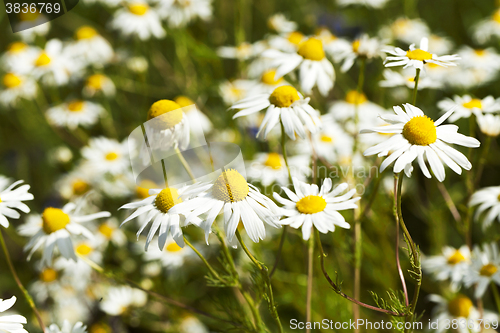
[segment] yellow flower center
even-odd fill
[[[331,143],[333,142],[333,138],[330,136],[323,134],[322,136],[321,134],[320,141],[327,143]]]
[[[186,96],[181,95],[181,96],[176,97],[174,101],[181,107],[186,107],[195,104],[191,99]]]
[[[96,90],[101,90],[102,88],[103,82],[104,82],[106,77],[104,75],[98,74],[93,74],[95,75],[91,75],[87,80],[87,85],[92,88]]]
[[[106,160],[111,161],[115,160],[120,156],[116,153],[114,152],[110,152],[106,154],[105,157]]]
[[[97,31],[91,27],[87,26],[83,26],[76,31],[76,39],[81,40],[86,39],[90,39],[98,35]]]
[[[82,195],[88,191],[90,187],[90,185],[86,182],[80,179],[76,179],[72,184],[73,193],[76,195]]]
[[[281,86],[276,88],[272,93],[269,98],[270,103],[276,106],[281,108],[285,107],[289,107],[291,105],[296,101],[300,99],[297,91],[294,87],[285,85],[286,86]]]
[[[19,77],[12,73],[7,73],[3,78],[3,83],[5,87],[10,88],[14,88],[20,85],[21,85],[22,81]]]
[[[473,303],[472,302],[468,297],[464,296],[459,296],[449,302],[448,305],[448,310],[450,314],[454,317],[462,317],[466,318],[469,316],[471,308],[473,307]]]
[[[172,252],[174,253],[182,250],[182,248],[174,242],[169,244],[168,244],[165,249],[168,252]]]
[[[67,107],[69,111],[74,112],[78,112],[82,111],[84,106],[84,102],[80,100],[75,100],[71,102],[69,102]]]
[[[89,332],[92,333],[107,333],[111,332],[111,330],[109,326],[103,323],[98,323],[91,326]]]
[[[212,193],[214,196],[216,198],[227,203],[230,202],[237,202],[242,200],[246,198],[249,192],[249,188],[248,184],[243,176],[237,171],[233,169],[228,169],[223,172],[217,179],[214,184],[212,189]]]
[[[21,11],[21,12],[19,15],[20,22],[21,21],[35,21],[40,15],[40,13],[36,12],[32,13],[31,11],[28,11],[25,13]]]
[[[404,125],[402,133],[405,138],[413,145],[425,146],[433,143],[437,140],[437,136],[436,127],[433,121],[429,117],[425,116],[418,116],[414,117]]]
[[[482,107],[482,103],[480,99],[471,99],[470,101],[462,104],[463,106],[464,107],[470,109],[477,108],[481,109]]]
[[[459,250],[455,250],[455,252],[447,259],[447,263],[451,265],[455,265],[461,262],[465,261],[465,258]]]
[[[24,50],[28,47],[27,44],[26,44],[22,42],[14,42],[9,45],[8,50],[11,52],[16,53],[20,52]]]
[[[44,283],[49,283],[54,281],[57,280],[58,276],[58,275],[57,271],[51,268],[46,268],[41,272],[39,277],[41,281],[46,282]]]
[[[135,15],[140,16],[144,15],[149,10],[149,6],[147,4],[137,3],[135,4],[131,4],[128,8],[131,13]]]
[[[309,38],[308,40],[304,42],[300,45],[298,50],[297,53],[303,57],[303,58],[316,61],[319,61],[325,58],[325,53],[323,48],[322,41],[316,38]]]
[[[156,188],[160,187],[157,184],[150,180],[142,180],[139,185],[136,189],[136,193],[139,198],[141,199],[145,199],[150,196],[149,193],[149,189]]]
[[[165,188],[158,194],[155,200],[155,205],[157,209],[164,213],[168,212],[170,208],[183,201],[179,196],[177,189],[173,188]]]
[[[475,49],[474,52],[477,56],[481,57],[485,55],[486,53],[487,52],[483,49]]]
[[[277,170],[282,168],[281,160],[281,156],[277,153],[269,153],[266,160],[264,164],[269,167],[270,167]]]
[[[70,223],[70,217],[60,209],[51,207],[48,207],[43,211],[42,216],[42,222],[43,220],[42,228],[46,234],[50,234],[62,229],[65,229],[66,225]]]
[[[44,52],[42,52],[36,60],[35,62],[35,66],[40,67],[45,66],[49,64],[50,64],[51,60],[49,56]]]
[[[354,40],[352,43],[353,52],[358,53],[358,52],[360,45],[360,40]]]
[[[90,254],[93,250],[92,247],[85,243],[82,243],[78,245],[75,250],[77,254],[81,255],[82,256],[86,256]]]
[[[152,119],[161,115],[161,125],[164,125],[168,128],[174,127],[174,126],[182,121],[183,117],[183,113],[180,105],[173,101],[169,100],[161,100],[154,103],[149,110],[147,116],[148,120]]]
[[[490,263],[491,264],[484,265],[480,270],[480,275],[484,276],[489,277],[493,276],[498,270],[498,267]]]
[[[305,37],[302,33],[296,31],[290,33],[287,38],[288,41],[293,44],[299,46],[299,45]]]
[[[320,196],[313,195],[309,195],[309,196],[304,197],[301,199],[296,203],[296,207],[299,212],[303,214],[313,214],[318,213],[324,210],[327,204],[326,203],[325,199]]]
[[[414,49],[416,50],[411,50],[407,51],[406,56],[411,60],[416,60],[423,61],[432,59],[432,54],[426,51],[419,49]]]
[[[281,78],[275,79],[276,71],[277,70],[268,70],[263,74],[261,78],[261,82],[268,85],[276,85],[283,81],[283,78]]]
[[[362,93],[358,93],[358,92],[354,90],[350,90],[346,95],[345,101],[348,103],[356,105],[360,105],[365,103],[367,100],[366,96]]]
[[[493,20],[496,22],[500,24],[500,10],[499,10],[495,12],[493,16]]]
[[[103,223],[105,224],[101,224],[98,229],[101,234],[104,235],[107,239],[111,239],[113,233],[115,229],[108,225],[109,224]]]

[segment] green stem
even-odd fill
[[[281,138],[282,154],[287,168],[290,185],[293,183],[289,165],[288,162],[286,148],[286,135],[285,131],[284,126],[281,120],[280,119],[281,131]]]
[[[417,68],[416,71],[416,75],[414,80],[415,84],[415,85],[413,93],[413,98],[412,103],[415,107],[416,104],[418,88],[419,79],[421,70]]]
[[[276,255],[276,259],[272,269],[269,275],[270,279],[273,276],[277,268],[278,264],[279,263],[286,236],[287,230],[287,226],[286,224],[283,228],[282,234],[281,236],[277,254]]]
[[[491,282],[491,288],[493,292],[494,297],[498,312],[500,313],[500,295],[498,289],[496,285],[492,280]]]
[[[0,230],[0,241],[7,263],[15,281],[19,288],[21,290],[29,305],[33,311],[41,328],[43,332],[47,332],[45,326],[41,316],[32,298],[26,289],[23,285],[19,278],[12,262],[4,239],[2,230]]]
[[[208,262],[200,252],[189,242],[185,236],[184,237],[184,242],[194,251],[207,267],[213,276],[221,282],[224,283],[227,282],[219,276],[219,275],[215,270]]]
[[[263,267],[261,263],[251,254],[249,250],[246,246],[241,237],[241,235],[237,229],[236,231],[236,236],[242,248],[246,254],[250,259],[257,267],[261,272],[263,268]]]
[[[474,186],[476,187],[479,185],[483,171],[484,171],[484,167],[486,163],[486,158],[488,154],[491,145],[492,137],[490,136],[486,136],[486,137],[479,160],[477,168],[477,172],[475,178]]]
[[[311,322],[311,307],[312,303],[313,271],[313,267],[314,245],[314,230],[310,236],[309,242],[308,253],[308,274],[307,283],[306,306],[306,322]],[[310,328],[307,328],[306,333],[310,333]]]
[[[192,180],[194,181],[196,178],[193,173],[191,169],[181,152],[177,146],[175,149],[175,150],[178,157],[186,171],[191,179]]]

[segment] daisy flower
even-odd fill
[[[142,307],[146,304],[147,300],[147,295],[144,291],[126,286],[122,286],[118,287],[110,287],[104,300],[100,304],[101,310],[108,314],[112,316],[118,316],[123,314],[128,310],[132,308],[138,308]]]
[[[487,215],[484,218],[483,223],[483,227],[486,228],[490,226],[496,218],[500,221],[500,186],[493,186],[491,187],[487,187],[477,191],[473,194],[470,200],[469,205],[471,207],[479,205],[476,211],[475,216],[475,220],[478,220],[482,213],[488,211]]]
[[[64,320],[63,324],[60,329],[59,326],[55,324],[51,324],[47,329],[47,333],[85,333],[87,332],[87,328],[82,322],[78,322],[73,326],[66,320]]]
[[[115,96],[116,88],[112,80],[108,77],[102,74],[93,74],[86,79],[86,83],[83,89],[83,94],[88,97],[92,97],[98,93],[102,93],[105,97],[110,97]]]
[[[414,19],[410,19],[406,17],[400,17],[393,22],[388,26],[383,27],[380,32],[380,35],[384,38],[391,39],[395,39],[403,42],[409,44],[411,44],[419,41],[423,38],[430,35],[430,30],[425,22],[418,18]]]
[[[35,42],[36,37],[39,36],[45,37],[49,32],[51,27],[50,18],[42,13],[38,12],[32,13],[30,10],[25,13],[22,11],[18,15],[19,21],[14,27],[14,30],[23,41],[31,43]]]
[[[55,187],[59,194],[65,199],[70,201],[73,199],[81,198],[83,196],[89,193],[93,186],[93,174],[89,172],[85,167],[79,167],[74,170],[62,176],[60,180],[56,183]]]
[[[198,17],[205,21],[209,20],[212,16],[212,11],[211,0],[156,0],[159,6],[158,9],[158,13],[162,19],[166,19],[170,27],[175,28],[183,27]]]
[[[122,8],[116,11],[110,24],[113,29],[119,30],[122,35],[127,36],[136,36],[141,40],[148,40],[152,37],[160,39],[166,37],[166,32],[162,27],[160,18],[156,10],[152,8],[143,0],[127,0],[125,3],[125,8]]]
[[[461,118],[469,118],[473,114],[479,117],[483,113],[490,113],[500,111],[500,99],[496,99],[491,96],[488,96],[482,99],[473,98],[469,95],[460,96],[456,95],[452,98],[454,99],[447,98],[439,102],[438,103],[438,107],[444,112],[451,109],[451,108],[455,108],[454,113],[447,119],[451,122],[455,122]]]
[[[398,106],[393,107],[396,115],[380,117],[385,121],[392,125],[362,130],[361,133],[390,133],[394,134],[385,141],[367,149],[364,153],[365,157],[377,154],[381,156],[389,156],[382,163],[380,168],[381,172],[396,160],[393,171],[398,173],[404,170],[409,176],[411,164],[416,158],[423,173],[429,179],[431,175],[425,163],[424,156],[427,160],[436,178],[441,182],[445,179],[444,163],[459,175],[463,169],[470,170],[472,165],[463,154],[448,145],[453,144],[474,148],[479,147],[480,143],[477,139],[457,133],[458,127],[454,125],[440,125],[453,113],[453,109],[444,114],[435,122],[425,115],[422,110],[410,104],[404,104],[404,109]]]
[[[80,100],[72,100],[72,101],[47,109],[46,115],[48,122],[59,127],[66,127],[72,130],[76,129],[78,126],[89,127],[95,124],[105,111],[101,105],[92,102]]]
[[[471,256],[468,246],[464,245],[458,249],[447,246],[443,247],[441,255],[422,258],[422,267],[425,272],[433,275],[439,281],[450,280],[452,289],[457,290],[461,282],[470,262]]]
[[[407,68],[399,72],[388,69],[383,70],[383,75],[384,79],[379,82],[380,87],[394,87],[405,86],[412,90],[415,88],[415,78],[416,74],[414,68]],[[418,90],[427,89],[437,89],[442,87],[443,83],[439,80],[437,80],[427,75],[423,75],[421,74],[418,83]]]
[[[3,88],[0,92],[0,102],[5,106],[16,106],[21,99],[25,99],[32,100],[36,97],[37,93],[37,86],[35,81],[31,78],[27,76],[13,73],[7,73],[2,77]]]
[[[497,137],[500,133],[500,116],[496,115],[489,114],[485,115],[482,115],[477,118],[477,122],[480,129],[482,133],[488,136],[493,137]]]
[[[252,241],[257,243],[261,239],[265,238],[266,233],[264,222],[276,228],[280,227],[277,223],[278,217],[278,208],[274,202],[259,192],[257,188],[247,182],[245,178],[235,169],[226,169],[221,174],[213,183],[199,189],[197,197],[193,199],[188,203],[182,204],[184,210],[186,206],[191,206],[196,208],[186,217],[186,222],[191,222],[205,230],[207,244],[212,225],[218,215],[223,211],[225,232],[229,242],[231,243],[235,234],[237,228],[241,220],[247,234]],[[199,222],[193,222],[196,217],[207,212],[207,216]]]
[[[127,238],[124,232],[118,227],[120,226],[116,218],[112,218],[107,220],[100,224],[97,228],[96,239],[97,243],[101,246],[107,246],[109,242],[114,243],[117,247],[124,246],[127,242]]]
[[[20,216],[19,210],[25,213],[29,213],[30,209],[23,201],[33,200],[34,196],[28,192],[31,186],[26,184],[16,187],[24,182],[22,179],[11,184],[11,180],[0,175],[0,225],[8,229],[9,225],[9,220],[6,218],[18,219]]]
[[[222,58],[243,60],[247,60],[258,55],[263,52],[264,48],[264,44],[259,42],[252,44],[244,42],[239,45],[235,47],[231,46],[223,46],[218,48],[217,51],[218,56]]]
[[[195,252],[189,247],[180,247],[173,239],[168,239],[164,246],[163,250],[156,248],[152,248],[150,251],[144,252],[144,257],[146,261],[160,261],[162,266],[168,270],[174,270],[180,267],[191,257],[196,257]]]
[[[337,37],[326,27],[319,27],[315,32],[315,37],[321,40],[324,46],[325,52],[331,56],[334,62],[339,62],[343,60],[346,55],[352,51],[353,47],[353,43],[344,38]]]
[[[79,57],[88,64],[100,67],[111,61],[114,55],[113,49],[110,43],[104,38],[93,28],[89,26],[82,26],[76,31],[75,35],[76,41],[68,45],[69,51],[73,53],[75,57]]]
[[[411,66],[421,70],[423,69],[424,64],[431,63],[445,67],[452,66],[456,66],[455,62],[461,58],[457,54],[451,55],[440,56],[428,52],[428,38],[422,38],[420,42],[420,48],[416,48],[415,44],[411,44],[408,51],[406,51],[398,47],[393,50],[385,50],[389,55],[384,62],[386,67],[403,66],[406,68]]]
[[[256,155],[253,161],[249,163],[247,170],[249,178],[260,182],[264,186],[268,186],[274,183],[282,185],[287,185],[289,181],[288,171],[284,159],[282,155],[274,152],[268,153],[260,153]],[[310,161],[309,156],[303,155],[297,155],[288,158],[291,175],[301,180],[305,180],[305,177],[310,174],[309,161]]]
[[[208,329],[200,320],[193,316],[188,316],[183,318],[179,326],[179,329],[180,333],[209,333]]]
[[[51,207],[46,208],[41,215],[36,221],[32,221],[29,225],[20,228],[20,233],[32,237],[25,247],[25,251],[30,250],[28,257],[29,260],[34,252],[43,246],[42,265],[49,266],[52,260],[54,248],[57,246],[62,256],[68,259],[77,260],[72,240],[72,237],[80,235],[90,239],[94,237],[92,233],[85,227],[81,223],[92,221],[101,218],[110,216],[111,214],[105,211],[88,215],[83,215],[79,214],[80,207],[72,203],[68,203],[62,209]]]
[[[442,54],[450,53],[453,48],[453,42],[449,39],[448,38],[433,34],[429,34],[431,35],[428,35],[429,45],[429,51],[430,49],[433,53]]]
[[[336,61],[344,61],[341,67],[341,71],[344,72],[348,71],[353,65],[356,59],[360,58],[364,58],[369,60],[378,57],[382,56],[382,51],[383,43],[379,38],[375,37],[370,38],[367,34],[363,34],[358,38],[351,43],[348,48],[344,48],[343,52],[339,52],[336,57]]]
[[[480,22],[473,28],[474,31],[473,36],[478,42],[482,44],[487,42],[493,37],[500,37],[500,9],[497,9],[494,14],[487,19]]]
[[[332,182],[330,178],[324,179],[322,186],[318,189],[317,185],[304,183],[293,177],[293,184],[295,193],[285,187],[281,187],[287,195],[289,199],[283,198],[277,192],[273,193],[274,198],[285,207],[280,208],[285,218],[278,222],[283,225],[289,225],[296,229],[302,227],[303,240],[308,240],[314,227],[323,234],[334,231],[336,226],[343,228],[349,229],[350,225],[345,220],[338,210],[354,209],[358,207],[356,203],[361,197],[352,198],[357,190],[353,189],[340,196],[348,187],[347,183],[338,184],[332,191]]]
[[[267,23],[268,27],[272,30],[273,30],[281,34],[282,33],[289,33],[295,31],[297,28],[297,23],[294,22],[287,19],[285,15],[281,13],[277,13],[268,18]]]
[[[22,67],[26,64],[32,62],[36,57],[40,50],[37,47],[31,46],[21,41],[17,41],[10,44],[9,45],[6,50],[1,57],[1,61],[2,67],[6,69],[8,72],[14,70],[12,69]]]
[[[464,283],[467,288],[476,284],[475,297],[480,300],[491,282],[500,285],[500,257],[497,243],[483,244],[483,251],[477,246],[474,248],[472,258],[472,263],[466,273],[464,279]]]
[[[260,79],[251,90],[249,93],[249,95],[264,93],[272,93],[277,87],[288,84],[282,77],[276,78],[276,69],[269,69],[264,71],[260,77]]]
[[[36,301],[42,303],[46,302],[49,298],[58,293],[60,293],[63,287],[60,280],[60,272],[57,270],[49,267],[45,268],[41,267],[37,268],[39,275],[38,280],[31,285],[29,289]]]
[[[267,41],[269,45],[272,49],[276,49],[284,52],[291,53],[297,52],[298,49],[303,42],[307,40],[307,37],[299,31],[291,31],[293,32],[284,33],[279,35],[271,36]],[[263,59],[267,59],[265,56]],[[323,40],[322,38],[319,39]]]
[[[126,140],[121,143],[116,140],[103,137],[97,137],[89,140],[88,146],[84,147],[81,152],[82,155],[85,160],[84,163],[88,170],[101,175],[107,173],[115,175],[125,172],[130,165],[130,161],[128,157],[128,144]]]
[[[8,333],[29,333],[23,328],[23,324],[28,323],[25,317],[20,315],[5,315],[0,317],[0,331]],[[4,312],[10,309],[15,303],[17,299],[14,295],[11,298],[6,300],[0,299],[0,313]]]
[[[147,59],[141,56],[138,56],[134,57],[127,58],[125,64],[128,69],[135,73],[145,73],[147,70],[149,66]]]
[[[384,7],[388,0],[337,0],[337,4],[340,6],[359,5],[363,5],[367,7],[376,8],[378,9]]]
[[[496,52],[495,48],[490,47],[488,48],[482,48],[474,49],[468,46],[464,45],[460,49],[457,54],[462,58],[461,63],[464,67],[469,68],[484,69],[489,71],[494,70],[500,69],[500,55]]]
[[[251,80],[243,80],[240,79],[232,81],[226,81],[220,84],[219,89],[219,93],[223,100],[226,105],[231,105],[247,97],[249,92],[255,88],[255,82]]]
[[[312,37],[301,43],[296,53],[285,53],[274,49],[267,50],[262,53],[262,57],[273,59],[273,67],[277,68],[276,73],[276,77],[281,77],[291,72],[299,67],[299,78],[302,91],[307,94],[311,94],[313,86],[317,86],[321,95],[326,96],[333,87],[335,79],[335,73],[332,63],[326,58],[322,40]]]
[[[318,116],[318,112],[309,105],[310,98],[304,98],[294,87],[287,85],[277,87],[272,93],[261,94],[247,97],[232,106],[231,109],[241,109],[232,118],[236,118],[249,115],[267,108],[266,114],[260,126],[257,138],[263,131],[263,137],[266,138],[270,131],[281,121],[284,127],[285,133],[294,141],[297,133],[299,137],[304,138],[306,134],[306,129],[313,133],[317,132],[320,127],[321,122]]]
[[[213,125],[209,117],[199,110],[197,110],[195,103],[189,98],[185,96],[179,95],[174,100],[183,110],[184,114],[187,118],[190,124],[196,124],[200,126],[191,126],[190,129],[192,131],[196,131],[196,129],[201,129],[204,133],[208,133],[212,131]]]
[[[385,109],[374,103],[368,100],[365,94],[361,92],[355,90],[351,90],[347,92],[344,100],[340,100],[333,103],[329,109],[328,112],[335,120],[340,121],[344,121],[354,119],[357,110],[359,118],[370,116],[373,118],[377,114],[385,112]]]
[[[150,196],[140,201],[129,203],[124,205],[119,209],[137,209],[128,218],[123,221],[121,225],[123,225],[129,221],[146,213],[146,218],[141,221],[142,225],[137,233],[138,238],[151,221],[152,224],[148,234],[145,246],[147,252],[150,242],[159,229],[158,244],[159,249],[164,249],[168,236],[171,235],[178,245],[184,247],[184,242],[182,228],[190,223],[184,218],[190,214],[196,206],[190,199],[192,186],[185,186],[178,189],[172,187],[163,189],[153,189],[149,190]],[[194,188],[203,188],[207,185],[198,184]],[[197,218],[192,222],[200,222]]]

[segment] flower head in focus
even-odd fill
[[[18,219],[20,216],[19,210],[25,213],[29,213],[30,209],[23,201],[33,200],[34,198],[33,194],[29,193],[30,185],[25,184],[17,187],[24,182],[20,180],[10,184],[11,180],[0,175],[0,225],[6,228],[9,228],[9,220],[6,218]]]
[[[23,328],[23,324],[27,323],[26,317],[19,315],[6,315],[4,316],[0,316],[0,331],[8,333],[29,333]],[[17,299],[14,295],[11,298],[6,300],[0,299],[0,313],[4,312],[10,309],[15,303]]]
[[[481,216],[485,212],[487,212],[483,220],[483,228],[488,228],[497,218],[500,222],[500,186],[494,186],[481,189],[474,193],[471,198],[469,203],[469,207],[478,206],[474,217],[477,222]]]

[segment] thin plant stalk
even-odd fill
[[[308,249],[308,270],[306,302],[306,322],[311,322],[311,307],[312,303],[313,271],[314,248],[314,232],[312,232],[310,236]],[[312,332],[308,325],[306,332],[308,333]]]
[[[490,284],[491,284],[491,288],[493,292],[494,297],[497,308],[497,311],[500,312],[500,294],[496,285],[494,281],[491,281]]]
[[[413,95],[412,104],[415,105],[416,105],[417,96],[420,73],[421,70],[417,68],[416,71],[416,75],[414,80],[415,84],[414,90],[413,91]]]
[[[185,236],[184,237],[184,242],[194,251],[207,267],[213,276],[223,283],[225,283],[225,282],[215,270],[208,262],[204,256],[189,242]]]
[[[191,179],[192,180],[194,181],[196,178],[193,173],[185,158],[184,157],[178,147],[176,147],[175,150],[178,157],[183,166]]]
[[[396,221],[396,246],[395,250],[396,254],[396,263],[399,276],[402,284],[405,300],[405,304],[408,308],[409,304],[409,301],[407,287],[402,269],[401,267],[399,255],[399,218],[397,208],[397,193],[398,177],[395,173],[394,182],[394,207],[393,209]]]

